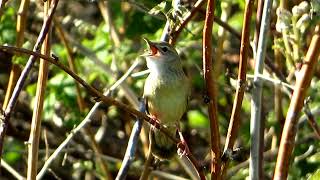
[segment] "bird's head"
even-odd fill
[[[161,41],[159,42],[154,42],[144,38],[149,48],[148,52],[142,56],[146,57],[147,63],[148,68],[152,70],[155,68],[159,69],[168,66],[175,66],[180,63],[180,58],[177,52],[173,46],[166,42]]]

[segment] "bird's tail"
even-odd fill
[[[177,150],[176,144],[164,134],[157,129],[153,128],[150,129],[149,137],[151,146],[152,154],[156,157],[161,160],[165,159],[169,159],[173,157]],[[173,132],[172,135],[175,136],[176,132],[176,128],[175,128],[172,130],[171,131],[169,127],[169,132]]]

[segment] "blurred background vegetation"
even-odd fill
[[[55,22],[60,24],[71,49],[78,75],[102,92],[109,87],[124,74],[136,59],[140,64],[135,68],[134,73],[146,70],[145,60],[140,56],[146,47],[142,37],[146,37],[152,40],[159,40],[166,22],[164,14],[171,14],[171,1],[149,0],[109,0],[103,4],[105,9],[99,8],[98,1],[82,0],[60,1],[55,17]],[[93,139],[89,138],[87,133],[77,134],[50,167],[44,179],[96,179],[104,177],[96,160],[97,156],[90,143],[94,139],[100,147],[105,161],[113,177],[116,175],[125,151],[132,126],[134,117],[127,113],[114,107],[103,105],[89,125]],[[205,172],[209,174],[209,124],[207,110],[204,100],[204,83],[202,75],[202,34],[205,12],[205,5],[186,26],[177,40],[176,47],[182,59],[184,68],[192,82],[192,96],[187,112],[181,121],[182,130],[192,152],[202,165],[206,167]],[[75,82],[69,75],[50,64],[43,114],[38,167],[42,166],[48,155],[52,153],[71,131],[76,126],[81,122],[96,101],[81,87],[81,94],[85,103],[85,110],[81,111],[78,106]],[[36,90],[38,69],[39,65],[36,63],[30,74],[11,118],[3,153],[3,159],[20,173],[25,176],[27,165],[27,148],[25,143],[28,139]],[[215,53],[222,50],[222,65],[214,68],[220,71],[215,77],[218,89],[218,113],[221,142],[223,147],[231,113],[235,91],[235,85],[238,69],[240,41],[235,35],[224,30],[225,38],[221,42],[221,27],[214,23],[213,38]],[[304,119],[300,124],[288,179],[306,179],[320,167],[320,143],[311,127]],[[276,149],[279,145],[281,129],[290,100],[286,95],[282,95],[281,115],[276,117],[274,84],[265,82],[263,93],[263,119],[266,123],[265,132],[265,152]],[[245,2],[241,0],[217,0],[215,13],[216,17],[223,18],[236,32],[241,32]],[[0,44],[15,45],[17,14],[20,4],[19,0],[9,0],[3,10],[0,26]],[[27,21],[23,48],[32,49],[42,25],[43,12],[42,1],[32,0],[27,13]],[[279,2],[275,0],[267,53],[273,60],[275,48],[281,51],[283,64],[280,70],[285,76],[289,76],[293,67],[285,61],[285,51],[282,34],[276,30],[276,12]],[[235,147],[250,148],[250,77],[242,108],[241,126]],[[28,56],[14,56],[11,61],[0,59],[0,102],[3,103],[12,64],[17,64],[23,69]],[[60,61],[67,65],[68,56],[66,47],[59,37],[55,27],[52,27],[52,53],[59,57]],[[311,100],[309,104],[312,110],[319,109],[320,69],[318,65],[308,95]],[[135,160],[127,179],[137,179],[140,175],[145,159],[143,144],[139,144]],[[240,162],[231,162],[228,179],[245,179],[248,175],[248,166],[239,167],[239,163],[247,160],[248,152]],[[141,96],[146,75],[140,76],[129,76],[125,82],[136,98]],[[159,170],[188,178],[176,159],[160,164]],[[305,54],[312,34],[313,22],[311,20],[300,37],[300,61]],[[276,155],[271,153],[265,160],[264,166],[266,179],[272,178]],[[126,92],[119,88],[112,92],[112,97],[127,104],[132,105],[125,95]],[[182,16],[192,8],[196,0],[181,0],[181,8]],[[0,179],[13,179],[12,175],[3,169]],[[288,12],[301,2],[297,0],[288,2]],[[251,31],[253,41],[256,15],[254,12]],[[253,74],[253,60],[251,55],[248,74]],[[107,24],[102,15],[102,11],[108,11],[109,21]],[[289,83],[293,86],[295,78],[290,78]],[[307,13],[312,13],[312,5],[308,2],[310,8]],[[319,115],[315,115],[316,121],[320,123]],[[116,39],[111,32],[113,28],[116,33]]]

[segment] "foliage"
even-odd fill
[[[154,40],[160,40],[166,18],[170,18],[173,11],[171,1],[150,0],[128,1],[108,1],[108,8],[111,18],[109,23],[104,21],[96,1],[85,1],[61,1],[55,17],[62,26],[68,37],[67,41],[71,47],[78,75],[101,92],[107,89],[122,76],[137,58],[141,61],[134,71],[135,73],[146,69],[145,61],[138,57],[147,49],[142,37]],[[182,131],[193,154],[202,164],[209,167],[209,154],[210,135],[208,113],[206,109],[204,83],[202,73],[202,35],[205,7],[202,7],[192,20],[185,27],[179,37],[176,46],[192,85],[192,93],[187,113],[181,121]],[[45,161],[46,150],[52,153],[72,130],[82,121],[95,102],[94,97],[81,87],[81,95],[85,103],[85,111],[79,111],[75,81],[67,74],[57,67],[50,65],[42,118],[42,134],[40,139],[39,166]],[[286,10],[278,11],[278,16],[286,14],[277,20],[276,7],[273,12],[272,26],[275,26],[270,33],[267,54],[272,60],[277,49],[280,53],[281,64],[276,66],[280,72],[286,76],[290,85],[295,85],[295,74],[303,61],[316,25],[319,24],[319,16],[313,9],[318,7],[309,5],[300,15],[294,9],[303,6],[292,2]],[[115,177],[124,154],[134,119],[129,113],[103,104],[88,126],[92,129],[93,137],[97,142],[111,173]],[[27,154],[25,142],[29,138],[30,124],[37,86],[38,62],[29,76],[11,119],[3,155],[3,159],[25,176],[26,168],[21,163],[26,164]],[[47,173],[46,178],[58,177],[62,179],[83,179],[88,174],[97,178],[105,177],[98,161],[99,155],[92,146],[92,141],[86,133],[77,134],[65,150],[65,159],[62,153],[51,166],[52,173]],[[223,46],[223,65],[219,68],[221,73],[216,79],[218,95],[217,101],[220,134],[223,145],[228,128],[236,88],[233,84],[238,72],[240,42],[233,34],[227,33]],[[299,127],[297,141],[290,165],[289,179],[319,179],[320,156],[319,152],[320,144],[315,138],[313,129],[306,122]],[[265,151],[273,149],[272,142],[278,147],[281,133],[290,98],[283,93],[281,109],[275,109],[274,93],[274,84],[265,82],[263,94],[263,119],[266,123]],[[18,7],[15,1],[9,1],[4,8],[0,23],[0,44],[14,45],[16,40],[16,27]],[[242,106],[241,123],[236,146],[250,149],[250,117],[251,81],[248,77],[248,85]],[[31,49],[42,25],[42,6],[32,1],[28,13],[24,47]],[[227,22],[236,32],[241,32],[245,4],[243,0],[228,1],[231,8]],[[52,32],[52,53],[59,57],[59,61],[67,65],[68,53],[54,26]],[[320,104],[319,88],[320,68],[316,67],[308,94],[311,100],[310,109],[319,108]],[[145,157],[142,141],[139,147],[128,177],[135,179],[140,176]],[[124,82],[137,98],[142,96],[145,76],[134,77],[130,75]],[[159,169],[183,177],[189,176],[174,159],[159,165]],[[119,86],[110,96],[133,107],[125,90]],[[265,158],[265,176],[272,178],[276,157]],[[249,175],[247,166],[236,172],[232,179],[246,179]],[[182,16],[191,10],[195,1],[181,1]],[[214,47],[218,47],[218,24],[213,24]],[[110,33],[112,28],[116,29],[121,42],[118,47]],[[0,80],[0,100],[4,99],[7,84]],[[15,56],[14,62],[23,67],[27,58]],[[305,158],[298,161],[294,158],[307,152],[311,145],[314,149]],[[228,0],[216,1],[216,16],[222,15],[220,3]],[[277,79],[268,67],[264,76]],[[0,66],[0,73],[7,72],[5,78],[9,77],[8,67]],[[278,119],[277,111],[283,112],[282,119]],[[237,166],[239,162],[231,162],[231,169]],[[314,116],[318,124],[320,123],[319,113]],[[11,179],[12,175],[6,173],[2,176]],[[249,66],[248,74],[253,73],[253,67]],[[252,36],[256,27],[251,26]],[[60,164],[66,160],[66,168]],[[106,72],[106,68],[113,72]],[[210,173],[207,168],[205,174]],[[97,60],[102,64],[97,64]]]

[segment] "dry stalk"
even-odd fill
[[[304,104],[304,99],[305,97],[312,78],[314,68],[319,56],[320,50],[320,34],[319,25],[315,28],[315,33],[313,36],[306,55],[305,60],[300,71],[299,72],[299,76],[297,76],[297,80],[293,94],[291,100],[287,114],[282,134],[280,144],[279,151],[276,164],[275,171],[273,179],[278,180],[283,180],[287,179],[289,167],[290,159],[294,147],[295,141],[295,137],[297,129],[299,115]]]

